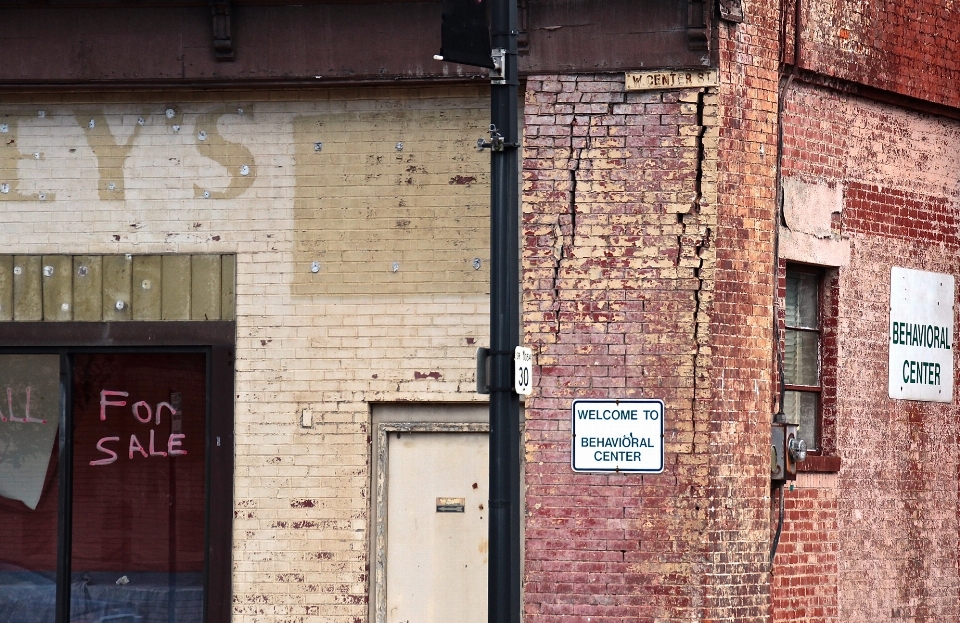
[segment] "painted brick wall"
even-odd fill
[[[537,352],[537,387],[526,405],[527,494],[525,608],[527,621],[596,620],[671,620],[762,621],[769,615],[769,443],[773,322],[772,235],[774,194],[778,11],[763,5],[742,26],[720,26],[720,94],[689,92],[624,93],[620,76],[532,76],[527,85],[524,165],[523,245],[525,339]],[[570,403],[575,397],[660,397],[666,402],[666,469],[662,475],[638,476],[573,474],[570,469]]]
[[[960,149],[960,124],[803,85],[795,85],[788,96],[785,120],[784,171],[786,179],[835,190],[834,239],[849,245],[849,263],[839,267],[836,289],[836,361],[827,363],[836,379],[836,409],[832,442],[843,463],[837,476],[804,474],[805,483],[787,495],[788,518],[774,573],[774,613],[778,620],[874,621],[879,620],[950,620],[958,617],[957,532],[958,413],[955,404],[897,401],[887,398],[887,324],[889,320],[890,268],[896,266],[955,274],[960,270],[956,225],[960,212],[960,192],[953,155]],[[828,587],[836,577],[836,592]],[[820,584],[809,583],[819,574]]]
[[[0,183],[0,245],[6,254],[235,253],[237,258],[236,499],[234,563],[234,621],[248,623],[357,622],[367,618],[370,402],[417,401],[474,402],[474,350],[488,335],[488,158],[472,146],[488,125],[488,96],[484,86],[437,89],[388,89],[267,93],[190,93],[7,98],[0,109]],[[301,409],[313,410],[314,427],[299,427]],[[472,268],[475,256],[483,261],[480,271]]]
[[[696,437],[706,426],[706,409],[693,399],[710,391],[695,381],[694,369],[709,370],[709,354],[699,351],[709,329],[707,310],[712,292],[713,234],[716,230],[716,95],[695,91],[624,93],[623,75],[531,76],[526,89],[522,220],[525,341],[536,350],[535,392],[526,402],[526,482],[527,490],[525,604],[526,621],[540,623],[568,620],[687,620],[701,616],[706,548],[701,536],[709,523],[704,487],[708,474],[708,458],[698,450]],[[570,406],[573,398],[643,397],[664,399],[666,411],[666,467],[662,476],[573,474],[570,467]]]
[[[796,0],[801,2],[802,24],[802,68],[953,107],[960,105],[960,95],[955,86],[960,76],[960,34],[955,26],[960,22],[960,7],[953,2],[934,2],[922,0],[912,0],[897,2],[860,2],[856,0]],[[786,2],[789,28],[787,59],[792,61],[793,2]]]

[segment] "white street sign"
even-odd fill
[[[954,279],[952,275],[894,267],[891,270],[890,318],[888,339],[889,347],[888,386],[890,398],[924,401],[953,402],[953,389]]]
[[[575,472],[630,472],[661,473],[664,468],[663,432],[664,428],[664,406],[661,400],[645,400],[626,399],[622,400],[575,400],[572,409],[572,442],[571,465]]]
[[[518,346],[515,350],[514,367],[515,393],[522,395],[530,395],[532,390],[532,349]]]

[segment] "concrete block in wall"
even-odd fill
[[[132,319],[133,298],[132,285],[134,258],[126,255],[109,255],[103,257],[102,296],[102,317],[103,321],[124,321]]]
[[[39,321],[43,319],[42,289],[42,258],[38,256],[14,256],[14,320],[21,321]]]
[[[189,320],[191,308],[191,257],[186,255],[164,255],[162,259],[161,290],[161,320]]]
[[[223,255],[221,258],[221,319],[226,320],[234,320],[236,317],[236,255]]]
[[[7,256],[0,256],[0,321],[13,321],[13,256],[5,255]]]
[[[73,319],[79,321],[101,321],[103,317],[103,256],[74,256],[72,274],[73,282]]]
[[[190,276],[191,298],[190,303],[191,307],[190,316],[191,320],[216,320],[221,318],[221,286],[222,274],[221,259],[219,255],[196,255],[191,257],[191,272]]]
[[[133,260],[132,279],[132,297],[131,302],[133,320],[161,320],[162,256],[135,256]]]
[[[73,319],[72,274],[73,263],[71,256],[59,255],[52,255],[42,257],[42,282],[43,314],[44,320],[53,321],[68,321]]]

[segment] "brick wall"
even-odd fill
[[[324,620],[355,623],[367,618],[370,402],[399,401],[474,402],[474,348],[486,341],[488,305],[488,157],[472,147],[489,123],[486,87],[292,92],[123,94],[7,98],[0,108],[0,183],[0,245],[6,253],[114,254],[235,253],[237,258],[236,497],[234,563],[234,622],[274,623]],[[313,410],[314,427],[299,428],[300,410]]]
[[[706,312],[712,291],[713,235],[716,230],[715,177],[716,95],[695,91],[624,93],[623,75],[532,76],[526,87],[522,220],[525,341],[536,350],[535,392],[526,402],[526,482],[527,488],[525,608],[527,622],[571,620],[685,620],[700,616],[703,600],[703,571],[707,556],[701,536],[709,521],[703,487],[708,468],[707,457],[697,451],[695,435],[706,426],[705,409],[693,399],[710,390],[697,382],[708,375],[709,356],[699,352],[709,327]],[[664,399],[666,412],[666,467],[662,475],[575,474],[570,471],[570,409],[572,398],[643,397]]]
[[[887,329],[892,265],[958,275],[956,222],[960,212],[960,198],[953,155],[960,149],[960,124],[800,84],[788,93],[785,119],[784,172],[786,179],[837,189],[832,239],[849,245],[849,263],[838,268],[835,291],[836,359],[823,362],[836,380],[836,399],[830,441],[843,463],[838,474],[802,474],[795,491],[787,492],[787,519],[774,573],[774,615],[777,620],[805,621],[948,620],[958,617],[957,532],[958,413],[954,404],[892,400],[887,397]]]
[[[710,458],[709,483],[706,494],[710,502],[711,529],[705,535],[712,548],[709,607],[715,621],[765,621],[769,610],[769,460],[770,421],[772,412],[773,327],[772,306],[774,291],[773,267],[774,179],[776,159],[776,130],[778,9],[773,3],[750,4],[744,24],[720,23],[718,36],[720,75],[718,209],[716,292],[710,327],[710,350],[714,372],[708,424],[701,445]]]
[[[802,24],[802,39],[801,66],[806,69],[933,102],[955,107],[960,105],[960,95],[955,86],[960,76],[960,38],[955,25],[960,22],[960,7],[953,2],[932,2],[921,0],[894,2],[861,2],[854,0],[797,0],[801,2]],[[788,44],[787,59],[792,61],[793,2],[787,1]]]
[[[777,552],[771,587],[772,599],[772,620],[779,622],[829,623],[847,619],[838,619],[838,539],[837,523],[838,491],[836,474],[801,473],[796,481],[788,485],[785,491],[785,512],[781,538]]]

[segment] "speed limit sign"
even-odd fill
[[[518,346],[515,350],[514,365],[514,370],[515,392],[521,395],[530,395],[532,390],[532,349]]]

